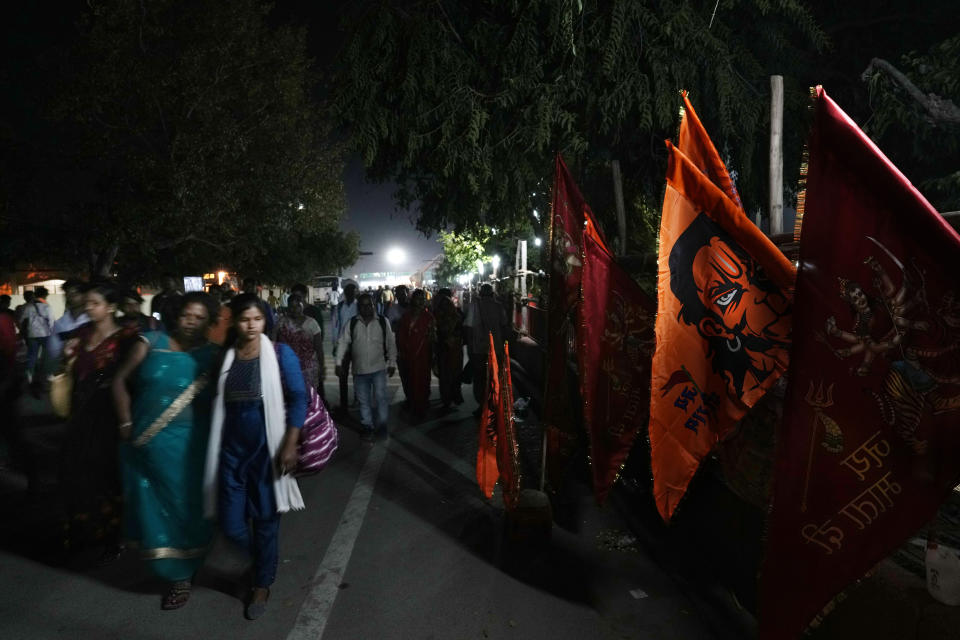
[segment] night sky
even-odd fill
[[[347,214],[341,225],[342,229],[359,232],[361,239],[360,251],[372,251],[374,255],[362,256],[355,266],[344,271],[344,275],[352,276],[358,273],[394,270],[413,271],[419,269],[424,263],[443,251],[435,236],[428,239],[418,232],[410,220],[410,214],[405,211],[395,212],[391,195],[394,189],[393,184],[372,184],[365,181],[363,163],[358,157],[347,164],[344,178],[347,194]],[[407,255],[407,264],[396,267],[389,265],[385,258],[385,252],[392,247],[403,248]]]
[[[356,156],[347,165],[344,176],[347,198],[347,211],[341,226],[345,230],[359,232],[361,239],[360,251],[373,252],[371,256],[362,256],[357,264],[343,270],[344,275],[391,270],[414,272],[443,250],[435,238],[428,239],[415,229],[410,217],[417,212],[396,211],[391,195],[395,189],[394,184],[371,184],[366,182],[362,161]],[[274,24],[292,24],[306,26],[308,52],[322,76],[327,76],[335,64],[345,36],[340,29],[342,14],[357,7],[345,0],[276,0],[267,20]],[[85,6],[84,0],[64,0],[53,4],[60,9],[51,13],[45,4],[20,3],[0,28],[6,56],[21,49],[42,50],[75,35],[77,22]],[[392,266],[387,264],[385,254],[390,247],[403,248],[407,254],[406,265]]]
[[[372,256],[361,256],[357,264],[344,270],[344,275],[352,277],[359,273],[383,271],[415,271],[443,251],[435,236],[428,239],[416,230],[411,218],[417,211],[396,211],[391,195],[396,187],[392,184],[371,184],[366,181],[362,161],[356,156],[347,165],[344,178],[347,195],[347,212],[341,225],[341,229],[359,232],[361,239],[360,251],[374,252]],[[336,58],[343,41],[343,35],[339,27],[343,13],[353,6],[345,0],[277,0],[272,18],[276,20],[306,26],[308,30],[308,50],[321,70],[336,64]],[[407,264],[395,266],[386,263],[385,254],[390,247],[399,247],[407,253]]]

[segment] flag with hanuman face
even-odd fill
[[[660,235],[656,348],[653,358],[649,426],[655,502],[663,519],[669,521],[700,463],[722,436],[730,432],[745,414],[787,369],[791,327],[790,298],[795,268],[746,215],[731,197],[736,195],[723,164],[687,101],[687,113],[681,127],[680,150],[667,141],[669,159]],[[683,152],[688,148],[697,160],[693,161]]]

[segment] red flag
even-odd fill
[[[583,242],[582,302],[580,308],[580,328],[582,339],[578,354],[584,420],[590,439],[594,494],[599,503],[604,501],[626,459],[638,431],[643,424],[649,408],[650,362],[654,344],[653,319],[656,311],[653,303],[603,246],[592,237],[585,235]]]
[[[500,473],[504,502],[507,509],[512,509],[516,506],[521,487],[521,475],[518,446],[514,422],[513,406],[514,402],[509,349],[509,344],[504,342],[504,360],[502,364],[502,374],[500,378],[499,409],[497,416],[497,467]]]
[[[784,419],[777,438],[773,508],[770,516],[766,556],[761,578],[760,635],[764,639],[797,638],[831,599],[892,551],[931,518],[960,477],[960,305],[955,268],[960,262],[960,237],[854,123],[818,87],[814,123],[809,143],[809,165],[794,313],[795,338]]]
[[[782,374],[787,365],[790,336],[789,292],[794,275],[793,266],[711,179],[681,152],[667,142],[670,154],[660,236],[656,349],[652,364],[650,419],[651,452],[655,500],[663,519],[669,520],[701,460]],[[718,156],[706,161],[707,167],[723,165]]]
[[[567,463],[576,448],[578,437],[574,407],[571,401],[571,384],[568,374],[568,363],[572,361],[576,346],[576,305],[579,299],[582,270],[582,246],[585,226],[588,234],[605,244],[601,232],[559,153],[556,158],[553,194],[551,206],[549,306],[547,316],[549,343],[543,419],[547,435],[547,464],[550,481],[555,486],[559,486]]]
[[[487,392],[478,428],[477,479],[478,484],[485,497],[491,498],[499,475],[497,460],[497,437],[500,408],[500,389],[497,359],[492,332],[489,336],[489,349],[487,369]]]

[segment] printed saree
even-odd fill
[[[71,550],[105,544],[109,547],[119,543],[120,497],[120,477],[117,461],[117,422],[112,402],[111,385],[115,371],[136,339],[136,329],[121,328],[94,347],[89,348],[96,326],[89,323],[78,328],[71,336],[79,339],[73,368],[74,378],[70,415],[61,446],[59,480],[67,520],[64,527],[64,547]]]
[[[407,385],[410,413],[420,418],[426,414],[429,404],[430,387],[432,368],[432,344],[435,334],[435,321],[432,313],[425,309],[416,316],[412,310],[408,310],[399,323],[396,337],[401,376],[405,376]]]

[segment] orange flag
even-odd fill
[[[698,117],[685,91],[682,93],[684,105],[684,116],[681,120],[678,139],[678,147],[700,170],[712,182],[722,190],[733,203],[737,207],[742,209],[742,204],[736,189],[724,163],[720,157],[712,141]]]
[[[731,431],[746,412],[787,369],[790,340],[790,293],[796,269],[746,216],[740,207],[695,163],[668,141],[669,160],[660,236],[656,347],[652,364],[650,416],[650,437],[655,501],[663,519],[669,521],[703,457],[708,454],[720,437]],[[703,165],[719,176],[723,164],[697,120],[681,126],[689,135],[680,141],[693,147]]]
[[[502,364],[502,374],[500,378],[499,409],[497,416],[496,459],[497,465],[501,478],[504,502],[508,511],[516,506],[520,491],[521,476],[518,447],[513,416],[513,407],[514,399],[512,389],[512,380],[509,350],[509,344],[504,342],[504,360]]]
[[[499,475],[497,460],[497,437],[500,408],[500,389],[497,359],[492,332],[489,336],[489,350],[487,371],[488,389],[480,420],[478,432],[479,436],[476,471],[478,484],[485,497],[491,498]]]

